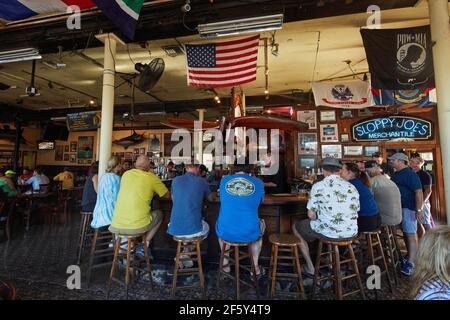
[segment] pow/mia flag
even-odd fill
[[[360,109],[372,106],[374,105],[374,103],[369,84],[368,82],[359,80],[353,81],[344,81],[340,82],[336,81],[328,82],[321,82],[313,83],[312,86],[316,106],[324,106],[337,108],[354,109]]]
[[[434,74],[432,54],[431,35],[429,26],[423,26],[403,29],[361,29],[361,33],[365,49],[371,76],[371,82],[372,88],[395,90],[411,90],[425,87],[434,88]]]

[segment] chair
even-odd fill
[[[293,235],[287,234],[272,234],[269,238],[270,243],[272,243],[272,248],[268,286],[268,294],[269,298],[273,298],[274,295],[278,293],[286,295],[294,295],[300,298],[305,298],[305,294],[301,272],[301,268],[298,250],[298,245],[300,244],[300,240]],[[292,281],[297,285],[297,292],[283,292],[285,291],[277,292],[276,289],[276,282],[277,278]],[[293,268],[293,273],[279,271],[278,266],[290,267]],[[287,260],[291,262],[282,262]]]
[[[255,289],[258,300],[260,298],[259,285],[256,273],[255,271],[256,261],[253,261],[253,257],[250,251],[250,242],[239,243],[235,243],[222,240],[223,242],[220,258],[219,265],[217,280],[217,288],[219,288],[221,275],[227,278],[234,280],[235,284],[235,296],[238,301],[240,298],[240,283],[248,287]],[[251,272],[253,284],[251,284],[240,279],[240,269],[242,269]],[[235,276],[233,276],[223,270],[224,264],[224,258],[226,254],[229,262],[229,266],[234,265]],[[249,258],[251,263],[251,267],[243,266],[239,261]],[[247,252],[245,252],[240,250],[241,247],[247,247]],[[234,257],[229,254],[234,253]],[[226,249],[228,245],[229,249]]]
[[[316,260],[311,296],[312,300],[315,296],[318,281],[330,279],[334,282],[336,299],[341,300],[345,297],[353,294],[360,293],[362,297],[365,301],[366,297],[352,246],[353,238],[345,239],[336,239],[336,240],[320,238],[319,241]],[[356,278],[359,289],[344,294],[343,292],[342,281],[347,279]],[[350,264],[354,272],[348,275],[343,275],[341,272],[341,266],[345,264]],[[346,248],[350,257],[350,258],[342,260],[340,256],[339,247]],[[321,270],[323,268],[330,268],[331,272],[330,275],[320,276]],[[328,256],[328,260],[322,265],[322,256]],[[328,250],[322,253],[322,250],[324,245],[326,245]]]
[[[107,300],[109,297],[112,281],[125,285],[126,293],[126,297],[128,300],[128,295],[130,279],[137,276],[137,271],[140,271],[144,274],[148,274],[150,279],[152,290],[153,288],[153,282],[151,266],[146,242],[143,234],[130,236],[130,235],[115,234],[115,241],[114,256],[109,279],[107,291]],[[115,277],[116,270],[119,265],[119,259],[126,259],[125,272],[125,282],[122,281]],[[138,257],[136,251],[138,244],[138,238],[142,238],[142,243],[144,251],[144,257],[146,268],[144,269],[138,267],[142,259]],[[123,238],[127,240],[126,249],[121,247],[122,241]],[[130,271],[131,267],[131,263],[133,263],[132,272]]]
[[[200,247],[200,243],[206,238],[205,236],[188,239],[174,236],[173,238],[177,243],[177,250],[176,254],[171,294],[171,297],[174,298],[176,290],[193,288],[200,287],[202,291],[203,298],[207,297],[206,296],[204,275],[202,267],[202,263]],[[197,275],[200,281],[196,284],[182,287],[177,287],[177,283],[178,275]],[[197,261],[198,266],[195,268],[191,268],[183,269],[179,270],[180,259],[182,255],[189,256],[193,261]],[[187,247],[188,251],[183,250]],[[195,249],[191,250],[192,247],[195,247]]]

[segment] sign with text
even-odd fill
[[[352,126],[352,131],[354,140],[359,141],[377,141],[382,140],[386,141],[393,140],[426,140],[431,138],[432,134],[432,125],[430,121],[425,120],[412,117],[402,116],[390,116],[388,117],[376,118],[357,123]]]
[[[85,112],[81,113],[67,114],[67,124],[69,131],[77,131],[96,130],[100,125],[100,117],[98,113],[94,111],[90,112]]]

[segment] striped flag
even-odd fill
[[[140,13],[143,5],[144,0],[92,0],[97,6],[117,27],[122,33],[130,39],[134,39],[135,32]]]
[[[66,13],[68,6],[74,5],[79,6],[81,10],[94,8],[97,6],[117,27],[128,38],[133,39],[137,23],[144,0],[0,0],[0,20],[7,21],[18,21],[42,14],[59,13]]]
[[[260,36],[258,35],[247,38],[238,40],[210,44],[192,45],[186,45],[187,65],[187,78],[188,86],[215,87],[229,87],[251,82],[256,80],[257,61],[258,53],[258,47]]]

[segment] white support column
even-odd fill
[[[106,34],[102,34],[95,37],[104,43],[104,60],[103,83],[101,121],[100,135],[99,160],[99,177],[101,177],[106,171],[108,159],[111,155],[114,108],[115,63],[116,49],[118,43],[124,45],[124,42],[113,33]]]
[[[197,156],[198,163],[201,164],[203,163],[203,130],[201,130],[195,134],[199,135],[198,136],[198,144],[199,148]],[[199,109],[195,110],[199,113],[199,121],[202,122],[204,121],[204,114],[206,111],[206,109]]]
[[[434,43],[433,50],[433,54],[435,77],[437,96],[437,102],[440,142],[443,168],[443,179],[446,186],[444,187],[447,219],[447,224],[450,225],[450,133],[450,48],[450,24],[449,17],[448,0],[432,0],[428,2],[431,26],[432,42]]]
[[[98,128],[97,130],[97,134],[96,151],[96,161],[99,161],[100,148],[101,134],[101,128]]]

